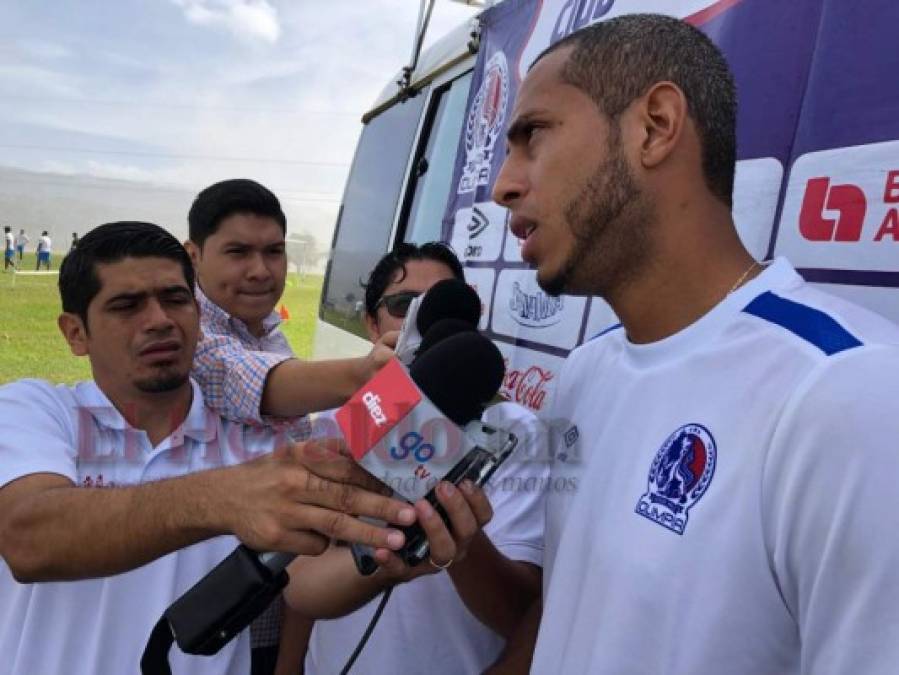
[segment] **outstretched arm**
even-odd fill
[[[217,535],[232,533],[251,548],[307,554],[321,554],[331,537],[395,549],[404,543],[401,532],[368,525],[349,514],[365,515],[404,525],[414,521],[414,512],[407,504],[375,493],[376,483],[353,462],[340,455],[337,442],[312,441],[283,448],[268,456],[237,466],[200,472],[184,476],[130,487],[96,488],[74,487],[70,479],[54,473],[36,473],[22,476],[0,488],[0,553],[18,581],[27,582],[77,579],[112,575],[133,569],[170,552]]]

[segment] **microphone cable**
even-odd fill
[[[358,644],[341,671],[339,675],[347,675],[367,643],[376,625],[382,614],[388,600],[393,590],[393,585],[383,591],[381,600],[368,626],[362,636]]]

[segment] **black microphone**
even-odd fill
[[[436,344],[453,335],[459,333],[477,331],[476,326],[474,326],[468,321],[456,318],[448,318],[434,322],[424,335],[418,347],[413,362],[432,347]]]
[[[463,331],[444,338],[420,352],[409,368],[410,375],[415,383],[443,414],[459,426],[464,426],[470,421],[480,418],[486,405],[500,389],[505,369],[503,358],[497,347],[488,339],[474,330]],[[457,323],[444,320],[435,324],[432,329],[444,330],[458,327]]]
[[[439,281],[431,287],[423,297],[415,319],[419,334],[424,336],[436,322],[447,319],[458,319],[466,322],[476,328],[480,320],[482,308],[480,298],[471,286],[459,279],[452,278]]]

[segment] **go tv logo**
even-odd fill
[[[799,230],[804,239],[816,242],[857,242],[861,240],[869,205],[865,192],[860,186],[848,183],[836,184],[828,177],[815,177],[808,179],[799,215]],[[886,181],[882,188],[882,205],[875,202],[871,204],[872,210],[877,209],[879,225],[872,241],[879,242],[886,238],[899,242],[899,207],[890,205],[899,204],[899,170],[891,170],[886,173]],[[887,208],[884,213],[882,206]]]

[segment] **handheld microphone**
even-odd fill
[[[419,347],[408,373],[395,359],[382,369],[337,413],[347,410],[342,428],[352,450],[354,442],[360,463],[377,477],[390,478],[391,471],[402,484],[395,493],[411,502],[425,497],[446,521],[448,517],[437,500],[434,488],[440,479],[458,484],[467,478],[481,486],[518,443],[514,435],[477,421],[500,386],[504,372],[503,358],[494,344],[474,330],[469,300],[468,318],[431,319],[426,311],[424,350]],[[170,673],[166,656],[174,640],[185,654],[213,655],[251,623],[279,594],[289,579],[285,568],[297,555],[283,552],[256,552],[242,544],[168,608],[154,628],[141,661],[142,673]],[[420,525],[403,528],[407,544],[397,553],[411,566],[428,556],[428,541]],[[360,572],[368,575],[377,568],[370,548],[353,546],[353,555]],[[370,390],[372,384],[380,384],[388,400],[398,392],[405,392],[394,404],[381,406],[381,397]],[[441,291],[438,298],[460,291]],[[376,438],[371,435],[371,424],[377,430]],[[358,436],[367,428],[370,435]],[[384,440],[389,431],[395,435]],[[388,414],[395,420],[389,425]]]
[[[419,351],[426,347],[422,344],[423,338],[437,323],[447,320],[456,320],[470,326],[473,330],[477,328],[481,312],[481,301],[476,292],[463,281],[451,277],[436,283],[423,295],[415,299],[410,305],[399,336],[395,350],[396,357],[405,365],[410,365]]]
[[[442,479],[457,485],[468,478],[481,486],[513,449],[516,441],[513,435],[480,422],[485,405],[498,392],[504,372],[503,359],[494,344],[477,332],[463,329],[438,342],[426,351],[420,352],[407,373],[396,361],[387,365],[337,413],[337,421],[355,458],[371,474],[393,489],[394,494],[411,502],[425,497],[446,520],[446,515],[436,498],[435,487]],[[414,566],[428,555],[427,539],[419,524],[404,528],[407,544],[396,553],[409,564]],[[369,574],[377,568],[371,548],[353,544],[352,549],[360,573]],[[456,324],[449,322],[441,330],[451,331]],[[437,322],[432,330],[444,323]]]

